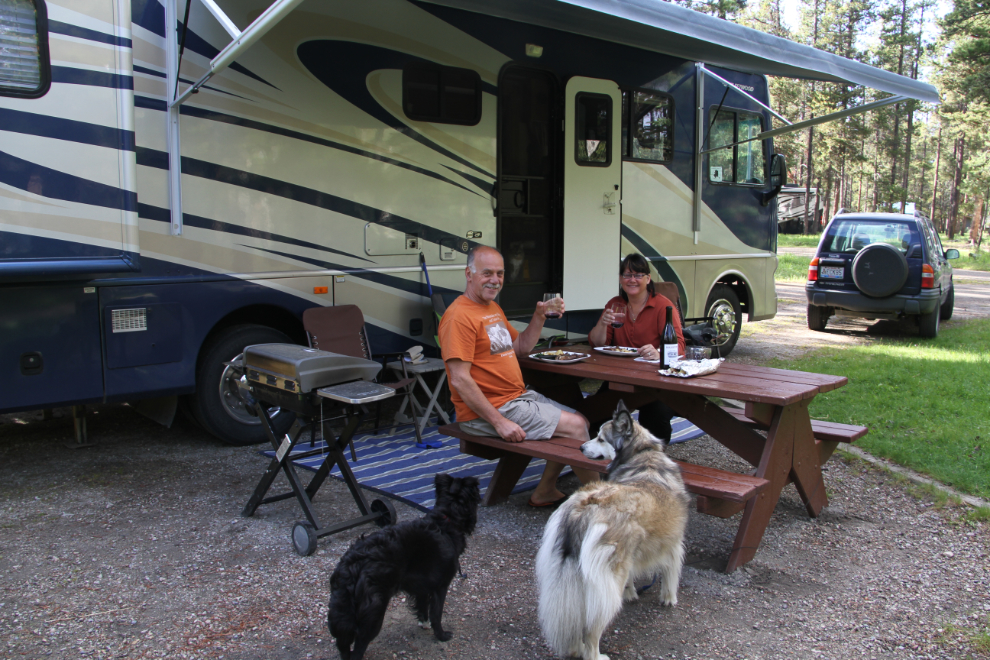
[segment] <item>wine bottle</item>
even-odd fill
[[[664,369],[669,368],[671,364],[679,360],[677,336],[673,324],[673,318],[672,307],[668,306],[666,309],[666,322],[662,337],[662,366]]]

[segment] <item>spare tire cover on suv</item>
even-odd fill
[[[908,276],[908,266],[906,258],[901,252],[891,245],[886,243],[874,243],[864,248],[857,254],[852,263],[852,278],[859,290],[865,295],[876,298],[881,298],[894,294],[902,288]]]

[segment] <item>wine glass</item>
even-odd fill
[[[612,314],[612,322],[611,324],[613,328],[620,328],[623,326],[626,316],[626,303],[613,303],[609,308]]]
[[[543,297],[543,301],[545,305],[545,314],[546,318],[551,319],[561,318],[563,306],[563,301],[560,293],[545,293]]]

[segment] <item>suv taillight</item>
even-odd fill
[[[935,284],[934,279],[934,271],[931,265],[925,263],[922,267],[922,272],[921,287],[929,289],[934,288]]]
[[[819,258],[815,257],[811,261],[809,265],[808,276],[808,281],[811,282],[817,281],[818,277],[818,270]]]

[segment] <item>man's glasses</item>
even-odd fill
[[[630,279],[640,280],[647,277],[648,275],[644,273],[637,273],[627,272],[621,274],[621,278],[629,280]]]

